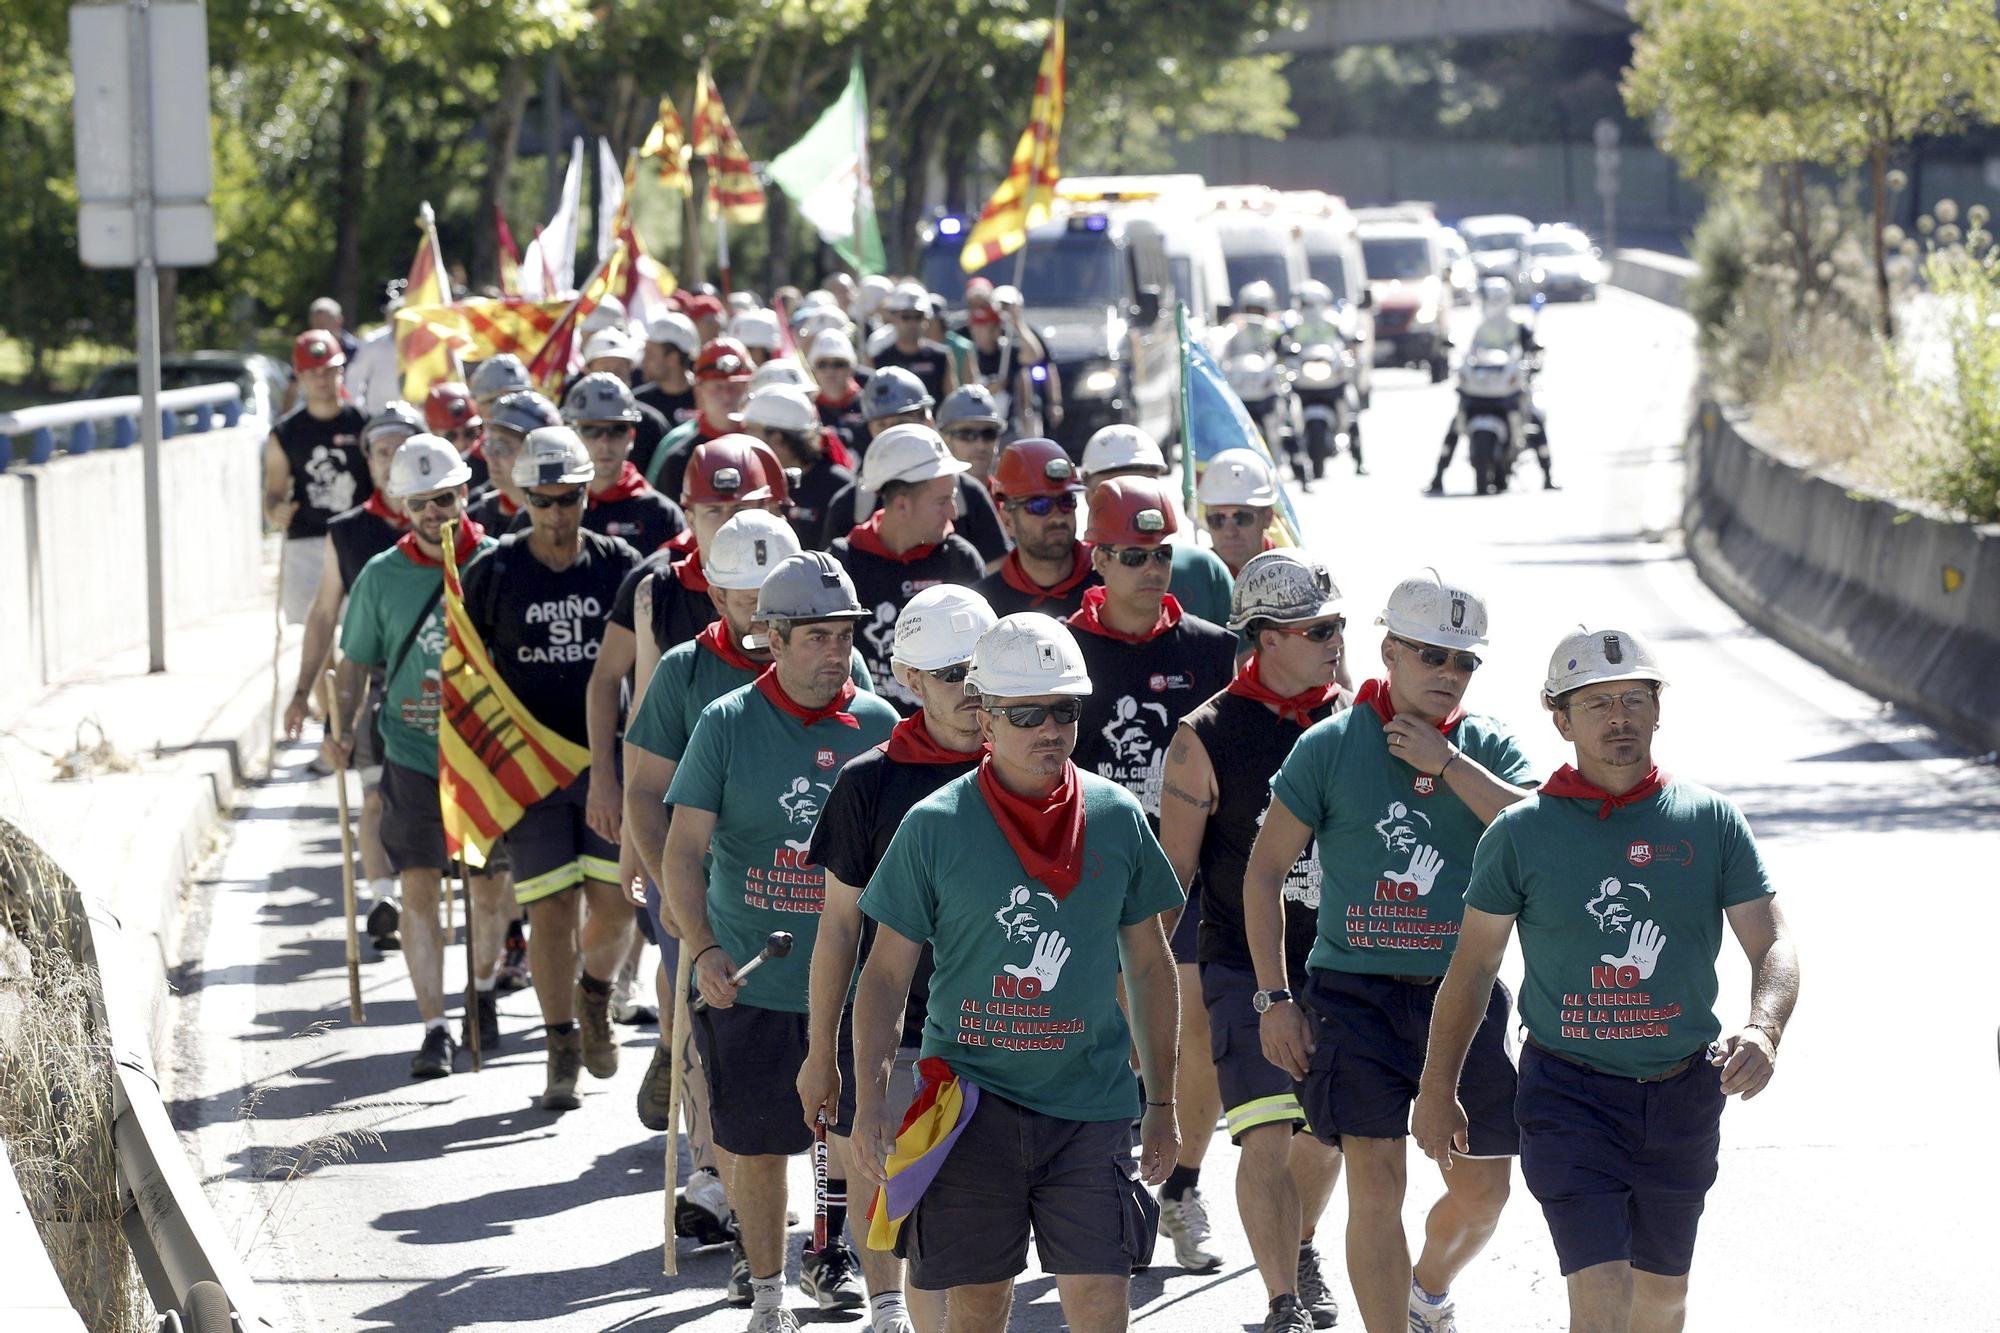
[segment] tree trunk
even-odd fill
[[[789,200],[774,184],[766,192],[766,232],[768,247],[768,289],[773,292],[792,282],[793,215]]]
[[[1886,224],[1887,193],[1886,182],[1888,147],[1887,143],[1877,143],[1871,153],[1872,223],[1872,247],[1880,314],[1880,330],[1885,339],[1894,335],[1894,324],[1886,262],[1884,231]]]
[[[354,61],[344,90],[338,160],[334,224],[335,235],[331,293],[345,311],[359,311],[362,209],[369,192],[367,176],[367,141],[372,115],[372,97],[377,51],[372,41],[353,53]]]
[[[690,288],[707,282],[703,248],[703,227],[706,221],[701,201],[706,199],[707,168],[698,157],[690,162],[691,189],[684,200],[684,240],[681,281]]]
[[[505,208],[508,186],[517,155],[520,131],[532,87],[531,69],[527,57],[516,57],[502,65],[496,102],[484,119],[487,142],[486,168],[481,184],[473,235],[471,279],[474,289],[499,285],[500,270],[496,210]]]

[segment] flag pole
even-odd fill
[[[1191,434],[1193,421],[1187,307],[1185,301],[1176,301],[1176,325],[1179,355],[1180,383],[1178,399],[1180,408],[1180,439],[1183,500],[1185,513],[1191,523],[1195,515],[1196,481],[1194,467],[1195,452]]]
[[[419,220],[431,250],[433,265],[442,298],[441,304],[448,304],[453,300],[449,277],[442,260],[441,248],[437,236],[434,210],[427,200],[420,203]]]
[[[1012,361],[1017,336],[1009,336],[1004,347],[999,378],[1003,391],[1009,394],[1017,424],[1021,421],[1024,404],[1012,381]],[[1022,244],[1016,254],[1011,284],[1018,294],[1023,282],[1029,242],[1024,201]],[[1057,0],[1053,21],[1051,39],[1055,29],[1059,29],[1064,19],[1067,0]],[[1022,300],[1022,314],[1025,318],[1025,296]],[[1033,187],[1032,182],[1028,188],[1031,196]],[[1059,67],[1056,71],[1059,78],[1062,72]]]
[[[858,45],[853,57],[851,80],[858,84],[861,92],[856,137],[856,179],[853,208],[853,239],[855,276],[865,278],[867,264],[865,214],[870,191],[868,179],[870,160],[867,150],[870,127],[870,115],[865,78],[862,73],[860,51]]]

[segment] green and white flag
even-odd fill
[[[768,163],[768,174],[816,229],[821,238],[862,274],[879,273],[887,267],[870,183],[868,103],[858,50],[844,91],[800,141]],[[856,245],[857,223],[861,242]]]

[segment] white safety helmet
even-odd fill
[[[1432,646],[1467,651],[1487,643],[1488,613],[1484,602],[1473,592],[1445,583],[1433,568],[1401,581],[1390,594],[1386,606],[1375,621],[1397,637]]]
[[[1202,506],[1236,506],[1275,507],[1277,496],[1271,467],[1256,451],[1246,448],[1232,448],[1220,451],[1206,464],[1197,489],[1197,498]]]
[[[654,314],[647,320],[646,333],[648,342],[665,344],[677,348],[690,364],[699,352],[700,338],[691,319],[679,311],[662,311]]]
[[[728,333],[749,348],[776,351],[782,347],[782,336],[779,318],[774,311],[763,309],[751,309],[738,314],[729,322]]]
[[[580,327],[580,335],[587,341],[590,336],[600,329],[613,326],[623,328],[627,321],[627,312],[621,299],[613,295],[605,294],[590,312],[583,317]]]
[[[748,509],[731,516],[717,531],[703,560],[703,573],[711,585],[726,590],[760,589],[771,571],[787,558],[800,552],[801,546],[789,522],[765,509]]]
[[[915,423],[905,423],[886,430],[870,443],[862,462],[861,485],[870,492],[879,493],[887,485],[898,482],[915,484],[967,472],[970,466],[952,455],[938,432],[931,427]]]
[[[1663,685],[1668,682],[1659,664],[1659,659],[1647,639],[1633,631],[1607,628],[1593,629],[1581,625],[1563,638],[1552,654],[1543,691],[1544,702],[1551,707],[1562,695],[1588,685],[1606,681],[1641,680]]]
[[[1160,446],[1146,431],[1134,425],[1120,423],[1102,427],[1089,438],[1083,451],[1079,472],[1087,482],[1094,474],[1133,468],[1144,468],[1159,476],[1167,475],[1168,467]]]
[[[744,290],[731,291],[726,300],[727,307],[734,316],[759,309],[759,303],[755,294]]]
[[[1233,587],[1228,628],[1240,631],[1259,620],[1291,624],[1320,619],[1339,613],[1345,602],[1325,563],[1297,549],[1276,549],[1259,553],[1244,565]]]
[[[1267,281],[1259,279],[1245,284],[1238,293],[1237,304],[1238,311],[1248,311],[1252,306],[1268,312],[1277,308],[1278,302],[1274,287]]]
[[[870,274],[860,280],[852,300],[851,313],[856,320],[867,320],[876,312],[893,288],[893,283],[884,275]]]
[[[1504,309],[1511,305],[1513,295],[1512,286],[1506,278],[1498,276],[1488,276],[1480,282],[1480,296],[1482,307],[1488,315]]]
[[[1089,695],[1092,689],[1083,655],[1071,631],[1056,619],[1038,612],[1017,612],[1001,619],[978,640],[965,684],[968,692],[995,699],[1024,698],[1048,695]]]
[[[401,500],[454,488],[469,482],[472,471],[453,444],[434,434],[419,433],[402,442],[392,457],[388,488],[391,499]]]
[[[784,384],[768,384],[751,393],[745,404],[742,415],[743,424],[761,426],[794,433],[816,432],[822,426],[819,413],[804,389]]]
[[[811,346],[812,340],[827,332],[838,331],[844,335],[851,326],[846,316],[835,305],[808,309],[794,322],[799,340]]]
[[[997,623],[997,618],[985,598],[968,588],[941,583],[919,591],[902,609],[895,623],[891,661],[923,671],[935,671],[971,660],[982,636]]]
[[[923,284],[913,281],[896,283],[883,302],[883,309],[890,313],[917,311],[928,313],[930,296]]]
[[[1333,293],[1326,283],[1314,279],[1301,284],[1297,293],[1298,304],[1303,311],[1323,308],[1333,303]]]
[[[512,472],[513,484],[522,488],[544,485],[587,483],[595,477],[595,469],[588,452],[577,433],[567,425],[541,427],[529,432],[516,456]]]
[[[587,365],[601,357],[617,357],[633,363],[638,359],[639,348],[621,326],[615,325],[601,328],[592,333],[584,345],[583,358]]]
[[[787,385],[806,389],[813,385],[812,377],[794,356],[776,356],[757,368],[750,379],[750,388],[753,393],[762,388],[775,385]]]
[[[814,335],[809,346],[809,360],[814,363],[822,361],[841,361],[853,366],[856,360],[855,348],[849,335],[842,328],[828,328]]]

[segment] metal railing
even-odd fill
[[[27,440],[27,463],[46,464],[59,452],[82,454],[98,448],[99,423],[110,423],[108,448],[127,448],[138,441],[142,398],[137,394],[97,399],[87,399],[0,412],[0,470],[13,465],[16,436]],[[181,433],[202,433],[216,428],[237,426],[243,414],[242,388],[232,381],[163,391],[158,396],[163,441]],[[181,415],[190,415],[189,430],[182,431]],[[67,438],[58,437],[67,428]]]

